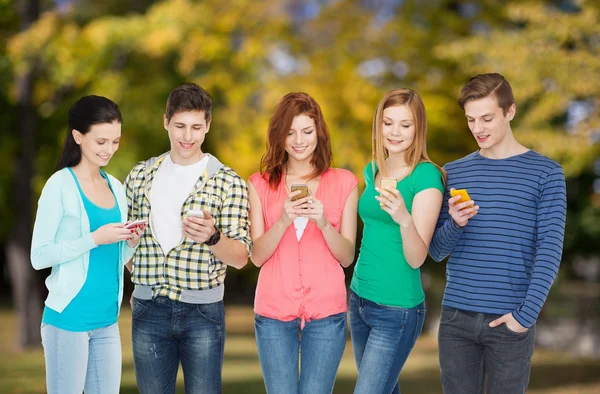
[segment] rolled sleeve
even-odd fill
[[[249,204],[247,183],[242,179],[237,176],[231,183],[224,200],[222,209],[219,216],[220,222],[219,230],[228,238],[238,241],[244,244],[249,254],[252,246],[250,237],[249,224]]]

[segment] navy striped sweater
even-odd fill
[[[504,159],[495,160],[486,158],[475,152],[444,167],[448,174],[447,191],[435,232],[429,251],[434,260],[439,261],[450,255],[446,269],[447,282],[443,302],[444,306],[470,311],[502,315],[511,312],[516,320],[524,327],[531,327],[536,321],[558,272],[563,246],[566,211],[566,187],[561,165],[531,150],[525,153]],[[466,189],[470,196],[480,208],[478,214],[463,228],[458,227],[448,213],[449,188]]]

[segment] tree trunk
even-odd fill
[[[24,75],[19,77],[16,82],[19,117],[19,133],[21,144],[21,150],[18,154],[15,170],[12,190],[15,224],[7,244],[7,258],[12,286],[13,298],[18,316],[19,328],[18,344],[21,348],[26,347],[37,346],[41,344],[39,328],[41,317],[41,302],[40,289],[38,285],[38,276],[30,264],[30,250],[32,230],[33,207],[31,182],[34,174],[36,120],[36,112],[32,101],[32,97],[35,74],[35,66]],[[19,5],[23,31],[39,18],[39,0],[22,0]]]

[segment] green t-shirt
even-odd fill
[[[358,202],[358,212],[364,224],[363,236],[358,259],[351,284],[351,289],[361,297],[380,304],[407,308],[411,308],[420,304],[425,298],[420,279],[420,269],[413,269],[405,259],[399,226],[386,211],[382,209],[375,197],[379,194],[375,189],[373,173],[370,163],[365,169],[364,174],[366,187]],[[397,183],[397,189],[401,194],[405,201],[408,210],[411,214],[413,201],[416,194],[426,189],[438,189],[443,195],[444,191],[441,173],[433,164],[426,162],[421,162],[410,175]]]

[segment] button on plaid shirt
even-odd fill
[[[129,210],[129,220],[147,219],[148,224],[133,258],[132,280],[137,285],[144,285],[152,287],[152,297],[160,295],[179,301],[183,290],[207,290],[223,285],[226,273],[226,265],[216,258],[207,246],[185,237],[181,243],[165,255],[159,243],[153,235],[149,195],[154,177],[167,152],[159,157],[138,163],[127,176],[125,184]],[[182,218],[188,210],[208,210],[214,218],[216,227],[228,238],[242,242],[250,252],[251,246],[248,217],[249,203],[246,183],[230,168],[222,164],[213,155],[209,155],[209,161],[207,167],[184,203],[181,210]]]

